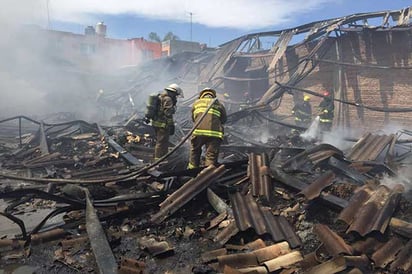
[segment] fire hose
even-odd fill
[[[140,175],[150,169],[156,166],[167,158],[176,151],[179,147],[183,145],[186,140],[190,137],[193,132],[203,120],[210,109],[217,100],[215,97],[205,111],[195,123],[189,132],[182,138],[180,142],[176,145],[166,154],[162,157],[151,164],[129,174],[124,175],[115,177],[108,178],[103,180],[93,180],[71,179],[67,179],[45,178],[35,178],[19,176],[8,174],[4,172],[0,172],[0,177],[11,179],[44,183],[57,183],[64,184],[68,183],[75,184],[87,184],[104,183],[116,181],[120,181],[130,179],[136,179]]]

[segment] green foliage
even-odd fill
[[[148,36],[148,40],[157,42],[161,42],[161,40],[158,34],[154,32],[150,32]]]
[[[150,32],[148,36],[148,40],[151,41],[159,42],[171,40],[180,40],[180,38],[172,32],[170,31],[168,32],[167,32],[163,38],[164,39],[160,39],[160,36],[155,32]]]

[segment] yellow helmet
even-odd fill
[[[203,98],[204,96],[209,95],[213,97],[214,98],[216,98],[216,91],[214,89],[210,88],[204,88],[204,89],[200,91],[199,98]]]
[[[303,99],[305,101],[310,101],[310,96],[309,95],[305,95]]]

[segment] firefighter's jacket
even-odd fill
[[[172,95],[167,91],[166,90],[160,94],[159,95],[160,102],[159,109],[158,109],[156,117],[152,120],[152,125],[153,127],[164,128],[168,127],[174,124],[173,117],[174,114],[176,110],[176,103],[177,101],[176,96]]]
[[[320,103],[318,109],[320,120],[320,122],[325,123],[331,123],[333,122],[334,114],[334,101],[330,98],[324,98]]]
[[[218,138],[223,139],[224,132],[223,125],[227,121],[227,116],[225,108],[217,99],[216,101],[210,109],[204,118],[193,132],[193,135],[198,136],[203,136],[214,137]],[[205,97],[196,100],[192,107],[192,118],[193,122],[197,122],[198,120],[206,110],[214,98]]]
[[[308,102],[302,102],[304,103],[296,104],[294,107],[292,111],[292,114],[294,114],[295,118],[296,121],[307,122],[311,122],[312,110],[310,103]]]

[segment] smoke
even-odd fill
[[[101,118],[103,111],[96,101],[96,96],[100,89],[112,92],[117,92],[129,84],[124,76],[112,73],[121,66],[127,65],[127,43],[121,43],[107,39],[111,44],[103,46],[97,50],[100,41],[86,38],[81,34],[74,34],[47,30],[48,21],[46,1],[35,0],[27,1],[23,4],[19,1],[5,0],[0,11],[0,23],[3,37],[0,41],[0,101],[0,119],[21,115],[29,116],[33,118],[46,117],[50,114],[60,112],[66,112],[75,113],[76,119],[81,119],[95,121]],[[131,62],[136,65],[142,58],[137,54]]]
[[[386,185],[390,188],[392,188],[396,185],[400,184],[404,186],[405,190],[404,191],[404,195],[407,199],[412,200],[412,170],[409,165],[408,167],[404,167],[398,170],[397,175],[396,177],[390,177],[389,175],[385,175],[380,181],[382,185]]]
[[[313,141],[318,140],[318,142],[332,145],[341,150],[346,150],[352,147],[353,143],[346,140],[345,141],[345,137],[348,137],[355,132],[353,129],[347,130],[348,129],[338,127],[329,132],[321,132],[320,125],[320,118],[318,115],[312,122],[312,123],[306,131],[299,136],[306,141]]]
[[[350,149],[353,145],[355,143],[345,140],[345,137],[349,137],[348,135],[348,131],[347,131],[342,128],[336,128],[330,132],[323,132],[321,142],[324,143],[330,144],[343,151]]]
[[[318,115],[312,122],[308,129],[303,133],[299,136],[303,139],[307,141],[312,141],[318,139],[320,135],[320,131],[319,126],[320,122],[320,118]]]

